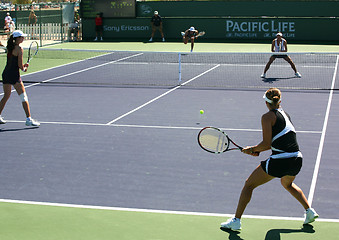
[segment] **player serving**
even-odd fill
[[[270,58],[264,70],[264,72],[261,76],[262,78],[266,78],[266,73],[270,67],[270,66],[276,58],[282,58],[290,64],[295,73],[295,76],[299,78],[301,78],[301,75],[297,70],[291,58],[286,54],[273,54]],[[276,37],[272,42],[271,48],[271,52],[277,52],[275,53],[282,52],[287,52],[287,41],[282,36],[284,35],[280,32],[279,31],[276,35]]]
[[[200,32],[200,34],[198,30],[197,30],[192,26],[184,32],[181,32],[182,37],[183,35],[183,40],[184,44],[187,44],[190,39],[191,43],[191,52],[193,52],[194,44],[195,39],[199,37],[199,36],[203,36],[205,33],[206,32]]]

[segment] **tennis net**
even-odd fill
[[[259,88],[266,89],[270,87],[276,87],[286,89],[313,89],[326,90],[339,88],[338,81],[335,82],[338,57],[339,53],[288,53],[302,77],[297,78],[288,62],[281,58],[277,58],[272,64],[266,75],[266,79],[260,77],[272,53],[189,53],[155,52],[111,51],[91,50],[93,51],[76,50],[40,49],[38,55],[31,61],[30,72],[37,70],[34,74],[22,76],[24,83],[83,84],[121,86],[135,86],[172,87],[180,85],[185,88]],[[52,64],[63,65],[39,72],[35,67],[47,67]]]

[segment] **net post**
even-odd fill
[[[41,48],[43,46],[42,35],[42,17],[41,4],[37,5],[39,6],[39,32],[40,44]]]
[[[59,6],[60,8],[60,13],[61,17],[60,22],[60,30],[61,34],[60,39],[62,44],[64,42],[63,39],[63,5],[61,2]]]
[[[178,56],[178,63],[179,69],[177,70],[179,70],[178,85],[180,85],[181,81],[181,54],[179,51]]]

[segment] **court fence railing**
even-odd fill
[[[68,24],[52,23],[46,23],[44,24],[34,25],[32,26],[28,24],[19,24],[18,23],[17,28],[27,34],[27,39],[34,40],[38,39],[45,40],[64,41],[68,40],[68,36],[64,33],[68,33]]]
[[[32,4],[15,4],[15,12],[11,12],[13,23],[8,33],[8,35],[15,30],[20,30],[27,34],[27,40],[34,40],[38,41],[40,46],[71,40],[76,40],[77,41],[81,40],[81,23],[78,12],[75,6],[75,3],[34,3]]]

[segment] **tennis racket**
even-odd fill
[[[196,36],[197,37],[204,36],[205,35],[205,31],[201,31],[203,32],[199,32]]]
[[[36,41],[32,41],[34,42],[31,42],[28,52],[28,58],[27,63],[29,63],[32,58],[37,55],[39,48],[38,43]]]
[[[219,154],[220,153],[232,150],[240,150],[240,152],[243,148],[235,143],[230,139],[226,133],[217,128],[213,127],[206,127],[201,130],[200,131],[198,135],[198,140],[199,146],[207,152]],[[232,143],[235,147],[230,148],[230,143]]]

